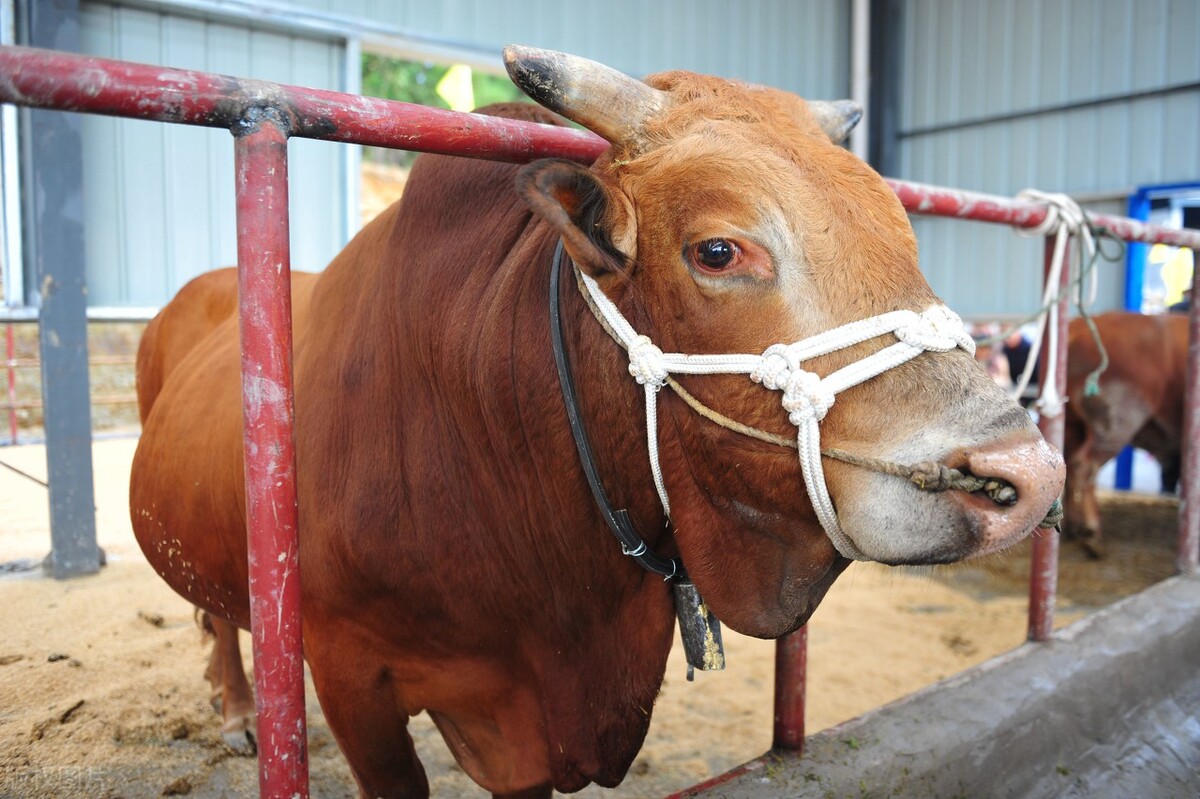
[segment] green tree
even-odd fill
[[[362,91],[365,95],[447,109],[449,105],[436,91],[437,84],[445,75],[451,65],[409,61],[365,52],[362,57]],[[472,71],[472,85],[476,108],[499,102],[528,101],[524,94],[505,77]],[[369,160],[406,166],[412,163],[415,153],[367,147],[364,156]]]

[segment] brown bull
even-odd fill
[[[537,796],[621,782],[647,731],[675,627],[671,586],[622,555],[591,497],[572,438],[551,350],[546,290],[556,241],[638,330],[668,353],[756,353],[876,314],[937,304],[917,265],[915,241],[903,208],[879,176],[836,144],[859,116],[845,104],[813,104],[778,91],[675,71],[636,81],[592,62],[539,51],[506,51],[513,78],[536,99],[607,138],[613,147],[589,168],[551,159],[523,167],[423,156],[414,167],[403,199],[367,226],[317,279],[299,278],[294,299],[297,450],[305,652],[325,715],[365,797],[424,796],[428,787],[405,727],[410,716],[427,710],[464,770],[493,793]],[[592,314],[568,268],[560,296],[569,359],[604,488],[659,554],[680,557],[712,612],[737,632],[777,637],[805,623],[847,561],[824,532],[806,493],[796,451],[742,436],[700,417],[671,390],[657,400],[662,471],[671,506],[669,524],[648,467],[644,395],[627,370],[627,357]],[[844,534],[862,557],[894,564],[954,561],[1020,540],[1039,521],[1061,488],[1062,465],[1021,412],[962,350],[926,353],[838,396],[820,427],[823,444],[905,463],[933,460],[1012,483],[1018,498],[1009,506],[963,492],[923,493],[904,480],[827,460],[826,482]],[[137,536],[150,562],[178,592],[220,620],[248,626],[238,343],[232,318],[208,333],[165,377],[146,419],[132,474],[131,507]],[[797,434],[777,395],[740,375],[679,378],[699,399],[728,417],[785,436]],[[822,376],[897,341],[888,335],[804,363]],[[215,276],[203,276],[180,296],[179,305],[202,299]],[[553,123],[554,116],[524,105],[496,112]],[[161,322],[200,316],[171,305]]]
[[[1102,556],[1101,524],[1094,483],[1099,468],[1129,444],[1151,452],[1167,470],[1177,466],[1181,451],[1189,320],[1183,315],[1150,316],[1118,311],[1093,317],[1110,363],[1098,379],[1099,392],[1088,395],[1084,383],[1101,361],[1095,339],[1082,319],[1073,319],[1069,326],[1068,395],[1064,450],[1067,465],[1064,534],[1079,541],[1093,558]]]

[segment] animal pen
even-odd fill
[[[0,101],[25,106],[229,129],[234,137],[236,180],[240,320],[251,609],[259,741],[259,780],[263,797],[308,797],[293,421],[287,139],[298,137],[512,162],[555,156],[590,164],[609,144],[592,133],[338,93],[19,47],[0,49]],[[1064,224],[1050,205],[893,180],[887,181],[911,213],[1004,224],[1045,234],[1047,277],[1052,273],[1056,235]],[[1200,434],[1200,309],[1191,308],[1182,496],[1176,566],[1183,575],[1196,572],[1200,547],[1200,448],[1193,446]],[[796,753],[804,748],[805,628],[777,642],[774,749]],[[1052,640],[1059,534],[1041,530],[1035,534],[1029,596],[1029,638],[1036,643]],[[1116,238],[1200,249],[1200,232],[1168,229],[1096,213],[1090,220]],[[1058,272],[1057,298],[1055,370],[1042,383],[1065,389],[1068,269]],[[739,778],[764,768],[761,759],[684,793],[731,789]],[[1043,416],[1039,423],[1046,439],[1061,450],[1065,425],[1061,413]]]

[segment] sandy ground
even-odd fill
[[[115,799],[184,795],[205,799],[256,796],[255,760],[234,755],[222,743],[201,674],[207,651],[194,623],[191,606],[170,591],[147,566],[132,536],[127,516],[128,470],[135,439],[99,440],[94,446],[98,535],[110,562],[99,575],[58,583],[27,567],[46,554],[49,538],[45,490],[0,468],[0,565],[0,737],[0,797],[93,797]],[[837,582],[810,625],[808,731],[814,732],[892,700],[1020,644],[1025,637],[1028,552],[1021,546],[1014,553],[947,570],[893,570],[857,563]],[[645,746],[624,783],[613,792],[589,787],[583,796],[654,797],[684,788],[765,752],[771,740],[774,644],[726,632],[728,670],[685,681],[682,654],[674,651]],[[1111,556],[1095,565],[1064,544],[1060,623],[1171,574],[1174,501],[1149,498],[1106,507]],[[312,796],[355,797],[352,780],[325,724],[310,686],[308,706]],[[427,717],[413,721],[413,732],[435,796],[485,796],[455,765]],[[40,446],[0,448],[0,459],[43,478],[46,453]]]

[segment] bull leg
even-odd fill
[[[369,650],[351,636],[334,635],[324,640],[308,634],[312,627],[306,624],[305,648],[306,655],[325,719],[352,771],[363,799],[427,799],[429,792],[427,779],[407,729],[409,717],[398,706],[394,686],[387,666],[366,656]]]
[[[238,627],[202,611],[201,620],[205,630],[214,636],[215,641],[205,673],[211,687],[211,701],[214,708],[223,718],[222,737],[229,747],[240,754],[253,755],[256,750],[256,718],[254,701],[241,658]]]
[[[1181,474],[1181,457],[1178,453],[1165,454],[1160,458],[1161,470],[1161,492],[1165,494],[1176,495]]]
[[[1095,494],[1095,480],[1100,464],[1104,462],[1094,450],[1092,436],[1088,433],[1068,427],[1066,443],[1064,448],[1067,452],[1067,477],[1065,493],[1063,532],[1067,538],[1079,541],[1086,554],[1093,558],[1102,558],[1100,520],[1098,506]]]

